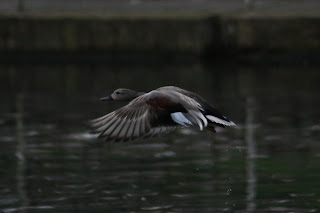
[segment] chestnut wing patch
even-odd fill
[[[152,127],[165,126],[175,126],[178,124],[177,123],[173,121],[170,114],[173,113],[177,112],[181,112],[186,113],[187,111],[184,106],[180,103],[174,101],[168,97],[162,96],[155,96],[157,97],[153,97],[146,101],[146,104],[149,105],[153,114],[151,121],[150,119],[150,124]]]

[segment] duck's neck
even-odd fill
[[[143,92],[137,92],[137,96],[135,97],[138,97],[147,93]]]
[[[130,101],[140,96],[145,94],[145,92],[143,92],[131,91],[133,92],[129,95],[128,95],[126,100],[123,101]]]
[[[145,94],[145,92],[135,92],[132,97],[130,101],[140,96]]]

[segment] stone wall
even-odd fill
[[[60,17],[7,17],[0,17],[0,53],[31,52],[90,52],[125,53],[156,53],[160,52],[202,54],[206,52],[244,50],[265,50],[288,51],[317,51],[320,47],[320,18],[296,18],[254,17],[233,17],[229,16],[223,17],[187,18],[104,18],[84,17],[80,18]]]

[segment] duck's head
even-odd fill
[[[139,96],[145,93],[141,92],[137,92],[133,90],[122,88],[118,88],[120,89],[117,89],[110,95],[106,97],[99,99],[102,101],[113,101],[111,100],[120,101],[130,101]]]

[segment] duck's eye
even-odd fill
[[[116,92],[117,95],[121,94],[119,93],[121,92]]]

